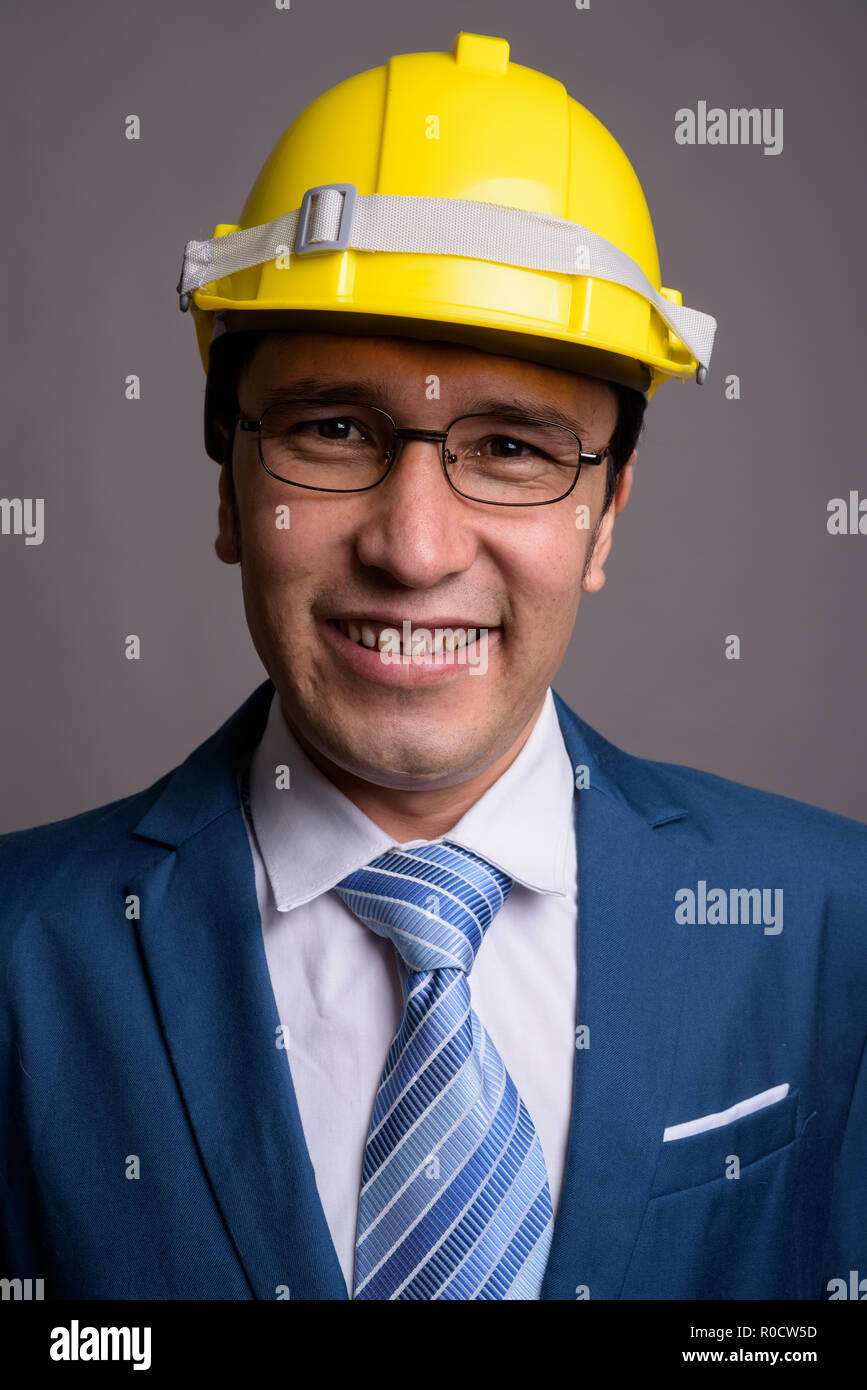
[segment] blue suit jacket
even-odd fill
[[[578,1022],[586,1046],[577,1047],[567,1168],[542,1295],[543,1299],[826,1298],[829,1280],[867,1273],[867,1069],[864,1062],[867,968],[864,898],[867,829],[854,822],[699,772],[631,757],[602,739],[555,697],[572,764],[588,767],[590,785],[575,798],[579,894]],[[3,1128],[0,1156],[0,1277],[43,1278],[46,1298],[346,1299],[347,1292],[320,1203],[284,1052],[275,1043],[279,1023],[263,947],[251,859],[233,769],[260,739],[274,687],[267,680],[211,738],[146,791],[67,820],[0,837],[0,1094]],[[760,925],[677,923],[676,893],[706,887],[783,889],[783,930],[773,934]],[[723,1111],[782,1082],[791,1087],[784,1100],[706,1132],[663,1142],[665,1128]],[[128,917],[130,894],[139,899],[139,921]]]

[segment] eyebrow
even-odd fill
[[[374,379],[363,382],[356,380],[342,381],[331,378],[301,378],[274,388],[265,393],[262,404],[263,411],[267,406],[289,399],[298,398],[314,401],[347,403],[355,401],[374,405],[376,396],[383,397],[387,394],[387,384],[384,380]]]
[[[267,391],[263,398],[261,410],[288,399],[299,398],[326,403],[358,403],[385,409],[380,402],[388,398],[389,383],[385,379],[375,378],[363,380],[336,380],[310,377],[298,379]],[[553,405],[511,395],[508,399],[495,397],[475,398],[467,401],[457,417],[473,414],[497,415],[518,421],[533,417],[560,424],[582,438],[587,428],[586,423]]]
[[[512,394],[509,399],[490,398],[473,400],[464,413],[471,414],[493,414],[516,420],[534,417],[560,424],[582,437],[587,427],[585,423],[554,405],[523,399]]]

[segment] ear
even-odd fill
[[[614,525],[616,517],[626,507],[632,488],[635,462],[638,452],[634,450],[618,478],[613,499],[609,507],[599,524],[592,553],[587,564],[581,588],[588,593],[598,593],[604,585],[606,577],[604,571],[612,543]]]
[[[236,509],[234,503],[234,494],[228,465],[224,464],[220,468],[219,487],[218,536],[215,541],[215,551],[220,560],[228,564],[240,563],[240,547],[236,521]]]

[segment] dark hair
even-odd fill
[[[647,400],[641,393],[629,387],[612,383],[618,399],[617,420],[610,446],[612,451],[607,460],[606,485],[602,513],[606,512],[612,502],[618,478],[624,469],[637,445],[639,437],[644,426]]]
[[[252,359],[261,336],[261,330],[225,334],[212,345],[205,400],[204,423],[206,449],[210,457],[227,467],[232,501],[234,507],[234,487],[231,469],[235,418],[238,410],[237,385],[243,371]],[[603,514],[612,502],[618,478],[635,448],[643,426],[647,402],[641,393],[629,387],[612,383],[618,402],[617,422],[612,436],[607,464]]]

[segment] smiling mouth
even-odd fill
[[[473,644],[482,633],[490,633],[498,630],[481,624],[441,623],[435,626],[414,625],[408,619],[398,623],[381,621],[365,618],[351,619],[328,619],[330,623],[352,641],[371,650],[420,657],[453,652]]]

